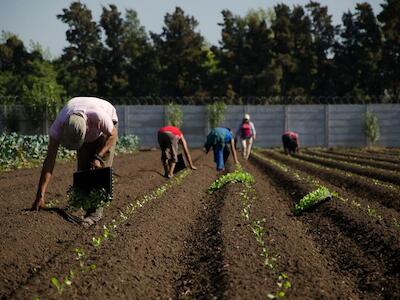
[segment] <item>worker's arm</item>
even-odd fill
[[[250,123],[253,136],[252,135],[254,142],[256,139],[256,130],[254,124],[255,123],[250,122],[252,123]]]
[[[182,143],[183,151],[191,169],[194,170],[198,169],[193,165],[193,164],[190,153],[188,148],[187,143],[183,135],[182,136],[180,140],[181,145]]]
[[[297,136],[296,139],[295,138],[297,146],[296,151],[298,153],[300,153],[300,144],[299,139]]]
[[[40,178],[37,190],[36,198],[32,206],[32,210],[38,210],[44,207],[45,203],[45,193],[53,172],[56,160],[58,150],[59,146],[59,142],[50,137],[47,153],[46,157],[43,164]]]
[[[101,159],[107,153],[116,142],[118,137],[118,132],[117,127],[114,126],[113,131],[112,129],[111,135],[106,135],[106,138],[103,146],[97,153],[97,154]],[[102,161],[96,158],[93,158],[93,160],[91,163],[94,168],[101,168],[102,166]]]
[[[234,159],[235,163],[237,164],[239,163],[236,152],[235,147],[235,142],[233,138],[232,138],[230,142],[230,145],[231,149]]]

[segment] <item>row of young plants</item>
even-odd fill
[[[379,214],[377,209],[369,205],[362,205],[359,201],[342,196],[338,189],[331,192],[316,178],[308,174],[301,172],[290,167],[273,159],[264,156],[257,153],[252,154],[259,159],[271,164],[277,167],[284,172],[291,175],[294,179],[300,182],[306,182],[310,184],[315,186],[317,189],[304,197],[295,206],[295,213],[299,213],[298,206],[302,202],[309,202],[314,205],[313,201],[308,199],[310,194],[318,194],[321,196],[315,196],[315,199],[323,199],[323,197],[331,195],[340,200],[341,202],[350,204],[353,207],[359,209],[365,213],[365,214],[374,219],[385,222],[386,224],[393,225],[398,229],[400,229],[400,222],[397,218],[393,217],[392,220],[386,220],[383,216]],[[293,160],[299,160],[296,158],[292,157]]]
[[[301,155],[296,155],[296,157],[306,161],[313,162],[329,167],[342,170],[353,173],[363,176],[380,180],[390,183],[400,185],[400,177],[398,172],[387,170],[382,170],[372,167],[355,163],[339,161],[335,159],[322,157],[310,154],[306,154],[302,153]]]
[[[397,164],[400,164],[400,156],[391,155],[391,154],[380,153],[362,152],[358,150],[354,150],[352,149],[347,151],[340,149],[334,149],[326,151],[337,155],[341,155],[346,157],[350,157],[366,159]]]
[[[78,273],[85,274],[96,269],[96,264],[90,260],[90,254],[96,249],[100,248],[106,241],[115,239],[118,234],[117,229],[133,216],[137,211],[139,209],[149,202],[155,200],[165,194],[165,192],[175,186],[179,185],[183,180],[186,177],[191,173],[191,170],[186,169],[179,173],[169,181],[147,194],[137,198],[118,213],[120,214],[107,224],[104,224],[100,234],[91,238],[91,247],[85,249],[84,247],[77,247],[73,250],[75,258],[79,265],[79,268],[71,268],[65,276],[60,278],[55,276],[51,277],[50,281],[52,286],[56,289],[59,294],[62,294],[67,288],[71,286]],[[37,296],[33,299],[38,300]]]
[[[49,140],[49,135],[21,135],[16,133],[6,134],[4,133],[0,135],[0,170],[4,170],[20,168],[26,168],[35,166],[41,163],[44,159],[47,153],[47,149]],[[138,137],[134,135],[127,135],[119,137],[116,147],[116,153],[120,153],[131,152],[137,149],[139,142]],[[74,158],[76,154],[76,151],[70,151],[61,146],[58,152],[58,159],[64,161],[70,160]]]
[[[319,157],[328,158],[346,162],[354,163],[360,166],[367,166],[386,170],[390,170],[399,172],[400,170],[400,165],[393,163],[378,161],[372,158],[366,159],[368,158],[356,158],[343,155],[334,154],[326,151],[324,150],[314,150],[308,149],[302,152],[305,153],[318,156]]]
[[[292,286],[291,282],[286,274],[278,270],[277,264],[276,264],[278,256],[271,250],[265,242],[264,235],[265,237],[265,229],[264,224],[266,221],[265,219],[257,220],[252,220],[251,215],[251,208],[253,204],[257,199],[256,192],[253,186],[255,181],[253,176],[249,173],[244,171],[240,165],[234,172],[231,172],[221,176],[209,187],[208,192],[211,194],[230,183],[240,183],[243,185],[243,189],[240,193],[242,204],[242,210],[241,215],[248,224],[257,242],[261,249],[261,256],[264,260],[264,266],[270,270],[276,278],[276,282],[278,289],[272,293],[268,293],[267,296],[270,299],[277,299],[286,297],[287,292]]]
[[[301,160],[293,156],[289,157],[276,151],[264,151],[267,156],[272,157],[276,160],[283,162],[287,165],[291,165],[308,173],[316,174],[316,176],[323,178],[330,182],[333,181],[337,185],[344,187],[363,197],[367,197],[372,196],[384,205],[384,206],[392,208],[393,207],[397,209],[400,207],[399,197],[400,191],[400,187],[380,180],[363,176],[350,172],[322,165],[315,162]]]

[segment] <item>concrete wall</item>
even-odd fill
[[[378,118],[380,127],[380,138],[378,146],[400,147],[400,104],[368,104],[364,105],[247,105],[229,105],[222,126],[236,129],[245,113],[249,113],[257,131],[257,137],[256,146],[263,147],[281,146],[281,133],[286,130],[292,130],[299,133],[302,146],[319,146],[332,147],[339,146],[358,147],[366,145],[366,139],[362,130],[362,122],[363,114],[367,111],[373,111]],[[129,105],[127,106],[116,106],[119,119],[119,130],[121,135],[134,134],[138,136],[142,147],[157,147],[157,130],[165,124],[165,107],[161,105]],[[206,106],[187,105],[182,107],[184,119],[182,129],[190,147],[201,147],[209,130],[206,113]],[[51,124],[44,119],[42,128],[33,128],[29,125],[29,121],[24,119],[23,114],[19,114],[19,124],[20,132],[25,134],[40,133],[46,133],[47,124]],[[5,108],[0,109],[0,130],[5,131]]]

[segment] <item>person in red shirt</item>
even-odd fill
[[[164,176],[168,178],[173,177],[175,167],[178,160],[178,156],[179,144],[182,146],[184,154],[189,165],[189,167],[193,170],[197,169],[193,164],[188,147],[188,146],[183,134],[180,129],[174,126],[165,126],[160,128],[158,132],[158,141],[161,151],[161,158],[164,169]]]
[[[291,131],[287,131],[283,133],[282,138],[283,145],[285,153],[286,154],[291,154],[298,153],[300,152],[300,148],[299,137],[297,133]]]

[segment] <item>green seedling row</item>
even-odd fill
[[[117,236],[117,228],[128,220],[136,211],[147,203],[160,197],[168,190],[173,187],[180,184],[184,178],[188,176],[191,172],[191,170],[186,169],[170,180],[166,183],[149,193],[136,199],[136,201],[129,204],[121,211],[118,217],[112,220],[109,224],[105,224],[100,235],[92,237],[91,243],[94,248],[98,248],[107,240],[111,240]],[[90,253],[90,249],[86,250],[82,247],[74,248],[74,253],[78,262],[79,260],[79,272],[83,274],[96,269],[96,264],[90,262],[89,260],[88,253]],[[60,280],[56,276],[51,277],[50,281],[53,287],[61,294],[65,291],[66,288],[71,286],[76,274],[77,270],[70,269],[68,274]]]
[[[275,299],[284,298],[287,292],[292,286],[286,274],[279,272],[276,268],[277,255],[274,255],[267,246],[264,240],[265,230],[263,225],[266,220],[264,219],[251,221],[250,211],[251,212],[252,203],[257,200],[256,193],[253,186],[255,181],[253,176],[251,174],[244,171],[240,165],[235,171],[227,174],[220,177],[212,184],[208,190],[210,194],[220,189],[229,183],[241,183],[244,185],[244,189],[240,193],[242,205],[242,210],[241,215],[245,220],[245,221],[250,223],[249,226],[257,242],[261,249],[261,257],[263,257],[264,263],[263,265],[269,269],[278,278],[277,281],[278,290],[273,293],[268,293],[267,296],[270,299]]]
[[[386,220],[379,214],[375,208],[371,208],[368,204],[367,208],[357,201],[353,199],[349,199],[343,196],[336,190],[332,193],[336,198],[345,203],[349,203],[353,207],[361,210],[367,214],[368,216],[382,221],[383,219],[387,224],[391,224],[400,230],[399,221],[395,218],[392,219],[392,221]],[[318,187],[323,187],[322,183],[317,179],[307,174],[301,173],[279,162],[269,158],[267,158],[257,153],[253,153],[258,159],[264,160],[276,166],[285,172],[292,174],[293,177],[300,181],[304,180],[305,181]],[[329,168],[315,164],[310,162],[306,162],[314,166],[325,170],[329,170]],[[292,159],[300,161],[299,159],[292,157]],[[376,184],[382,185],[382,183],[378,181]],[[347,176],[351,176],[351,174],[346,173]],[[391,188],[395,188],[394,187],[390,185]]]

